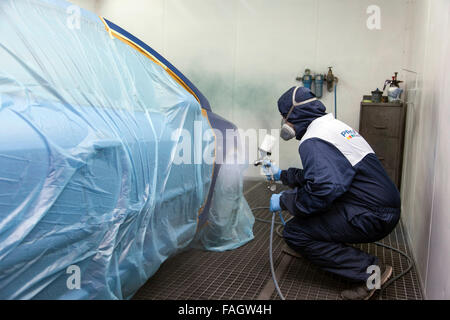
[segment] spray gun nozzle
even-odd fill
[[[254,166],[256,167],[259,166],[263,164],[263,160],[257,160],[254,162]]]

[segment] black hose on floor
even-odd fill
[[[375,245],[394,251],[403,256],[408,262],[408,268],[404,271],[398,275],[392,278],[387,282],[384,284],[380,291],[379,297],[381,300],[381,294],[384,289],[385,289],[394,282],[396,281],[405,275],[411,270],[413,266],[413,262],[411,258],[406,253],[391,246],[384,244],[380,242],[374,242]]]
[[[272,213],[272,220],[268,220],[255,217],[255,221],[263,223],[270,223],[271,225],[270,241],[269,246],[269,254],[272,276],[278,294],[282,300],[286,300],[285,299],[279,287],[275,274],[273,263],[273,257],[272,248],[274,225],[280,225],[276,228],[276,232],[279,237],[283,238],[281,230],[284,226],[284,223],[275,221],[276,213]],[[405,258],[408,262],[408,268],[404,271],[398,275],[392,278],[387,282],[383,286],[380,290],[379,299],[381,299],[383,290],[399,279],[404,276],[412,269],[413,265],[412,259],[404,252],[391,246],[385,244],[380,242],[374,242],[375,245],[391,250],[399,254]],[[251,208],[252,213],[257,210],[270,210],[270,207],[257,207],[255,208]],[[294,217],[290,217],[285,223],[289,222]]]

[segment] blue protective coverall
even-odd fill
[[[281,172],[281,181],[292,189],[281,194],[280,207],[295,217],[285,227],[283,235],[288,245],[316,265],[325,270],[357,282],[366,281],[369,276],[366,269],[371,265],[378,265],[378,258],[347,244],[366,243],[382,239],[394,229],[400,218],[400,196],[398,190],[387,174],[374,152],[363,138],[354,130],[342,122],[335,119],[332,114],[326,114],[324,105],[318,100],[294,108],[288,120],[295,127],[296,139],[300,141],[299,151],[303,169],[291,168]],[[291,108],[294,88],[290,88],[278,101],[279,112],[285,117]],[[313,93],[305,88],[300,88],[296,94],[296,102],[305,101],[314,97]]]

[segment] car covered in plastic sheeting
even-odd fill
[[[225,130],[236,130],[235,126],[212,112],[207,100],[187,78],[150,47],[111,22],[81,9],[78,23],[69,20],[70,3],[57,0],[2,0],[0,4],[0,180],[0,299],[128,299],[154,274],[164,260],[182,250],[191,246],[218,251],[234,249],[251,240],[254,218],[242,193],[243,165],[222,164],[217,161],[218,154],[234,154],[237,150],[226,150]],[[187,141],[191,147],[190,161],[178,161],[186,156],[182,147]]]

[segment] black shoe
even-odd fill
[[[341,298],[344,300],[369,300],[373,295],[377,289],[368,289],[366,283],[362,284],[364,285],[360,285],[354,288],[349,290],[345,290],[341,292]],[[392,275],[392,267],[388,265],[384,265],[386,266],[381,266],[381,278],[380,280],[381,284],[381,288],[385,284]]]

